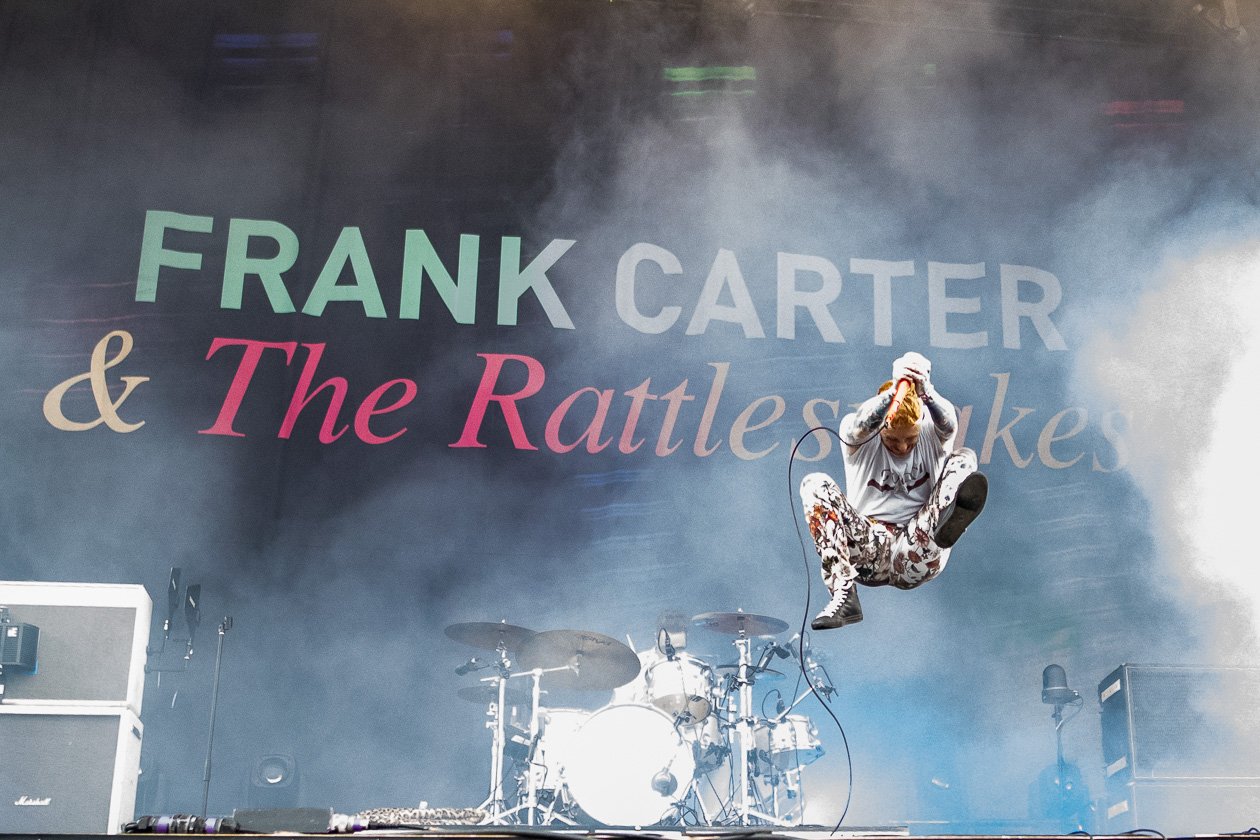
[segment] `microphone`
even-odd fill
[[[473,657],[464,664],[455,669],[455,673],[462,676],[483,666],[478,658]]]
[[[181,567],[172,567],[167,590],[168,600],[168,608],[167,615],[162,625],[164,638],[169,638],[179,601],[179,586],[181,574]]]
[[[895,418],[905,398],[911,387],[911,381],[907,379],[900,379],[896,384],[893,396],[886,414],[886,419],[889,423]]]
[[[1065,671],[1062,666],[1055,664],[1050,664],[1043,671],[1042,702],[1059,706],[1068,704],[1079,698],[1079,694],[1068,686]]]
[[[676,649],[672,644],[669,632],[663,628],[661,632],[663,636],[664,650],[668,661],[676,661]]]
[[[678,780],[670,770],[669,766],[667,766],[652,777],[651,784],[652,790],[663,796],[668,796],[673,794],[677,790],[678,784]]]

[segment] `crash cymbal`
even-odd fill
[[[741,611],[734,612],[712,612],[700,614],[692,618],[692,623],[714,632],[732,635],[757,636],[779,634],[788,628],[788,623],[773,617],[745,613]]]
[[[444,633],[450,639],[475,647],[488,650],[496,650],[501,642],[507,650],[518,650],[523,642],[535,635],[534,631],[501,621],[497,623],[491,622],[469,622],[453,624],[445,628]]]
[[[518,654],[519,671],[554,668],[570,667],[575,670],[544,674],[542,684],[551,689],[612,689],[627,683],[638,675],[641,666],[638,656],[626,645],[611,637],[590,631],[568,630],[555,630],[537,633],[523,644]]]
[[[498,702],[498,688],[490,683],[461,687],[457,692],[457,696],[465,700],[483,705]],[[505,695],[505,704],[510,705],[528,705],[530,697],[528,693],[517,689],[509,689]]]

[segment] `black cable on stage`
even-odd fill
[[[843,742],[848,772],[848,779],[845,804],[841,814],[831,833],[837,833],[851,805],[853,790],[853,765],[850,747],[844,727],[826,699],[820,694],[806,669],[805,658],[806,633],[812,595],[812,570],[806,545],[801,532],[801,524],[797,514],[797,494],[792,472],[797,452],[806,439],[816,432],[830,433],[843,446],[844,442],[835,431],[827,427],[819,426],[807,430],[797,441],[790,452],[787,476],[789,503],[805,569],[806,585],[805,608],[798,634],[798,661],[801,671],[813,694],[836,725]]]

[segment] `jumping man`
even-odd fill
[[[953,449],[957,423],[955,406],[935,391],[930,380],[931,363],[923,356],[911,351],[893,364],[892,379],[853,413],[846,415],[839,426],[848,496],[825,473],[812,473],[802,480],[800,491],[808,524],[821,560],[823,579],[833,597],[810,625],[816,630],[840,627],[863,619],[855,584],[912,589],[937,576],[944,569],[952,546],[982,510],[987,494],[987,478],[977,471],[977,455],[968,448]],[[900,381],[910,385],[895,413],[889,411]]]

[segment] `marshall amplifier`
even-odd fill
[[[100,834],[119,832],[122,825],[133,818],[142,738],[142,724],[130,709],[95,706],[40,705],[0,705],[0,832],[15,833]]]
[[[149,636],[152,604],[143,586],[131,585],[0,581],[0,606],[6,607],[10,620],[8,627],[29,626],[38,629],[38,647],[32,667],[15,670],[5,667],[5,703],[62,703],[76,706],[97,704],[128,707],[140,715],[144,680],[145,651]]]

